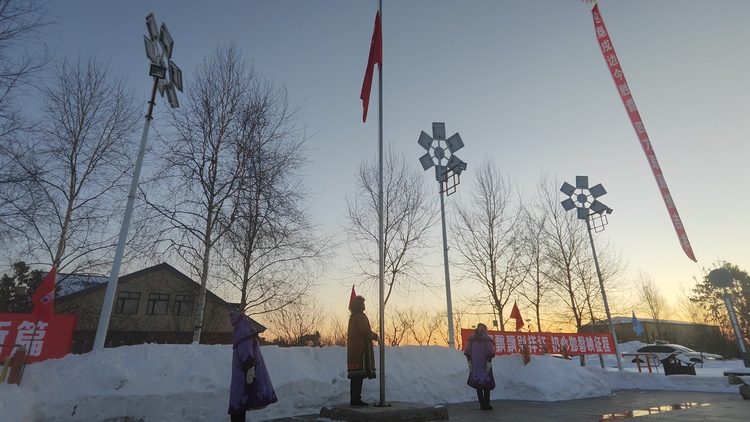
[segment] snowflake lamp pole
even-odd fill
[[[447,311],[449,342],[449,347],[455,348],[455,343],[453,322],[447,238],[444,201],[444,194],[449,195],[456,192],[456,187],[460,182],[460,174],[467,168],[467,164],[458,158],[454,153],[464,146],[463,142],[458,132],[446,140],[445,133],[445,122],[432,122],[433,135],[431,136],[422,131],[418,140],[418,144],[428,151],[419,160],[425,171],[434,166],[437,180],[439,184],[443,245],[444,264],[446,291]],[[443,160],[448,160],[444,166]]]
[[[617,349],[617,338],[612,321],[602,277],[595,248],[593,237],[591,232],[592,228],[597,232],[602,231],[607,223],[607,219],[606,215],[611,214],[613,210],[601,202],[597,199],[607,193],[601,184],[589,188],[588,176],[577,176],[575,187],[566,182],[562,186],[560,191],[569,197],[560,203],[567,212],[576,208],[578,219],[585,220],[601,292],[610,330],[613,338],[618,366],[619,371],[623,370],[621,358]]]
[[[134,169],[133,177],[126,205],[112,268],[103,303],[93,348],[95,350],[103,348],[113,305],[121,263],[137,191],[146,145],[157,89],[163,97],[166,93],[168,102],[172,108],[179,108],[176,90],[183,91],[182,72],[171,59],[174,42],[165,24],[158,29],[154,14],[150,13],[146,18],[146,25],[149,35],[144,37],[146,55],[150,61],[149,75],[153,77],[154,82],[139,149]]]

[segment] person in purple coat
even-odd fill
[[[488,334],[486,325],[479,323],[470,338],[468,339],[464,354],[467,358],[470,373],[467,382],[469,386],[476,389],[481,410],[492,410],[490,403],[490,391],[496,387],[491,362],[495,355],[493,342],[491,338]]]
[[[278,401],[263,359],[258,341],[258,332],[251,325],[247,317],[241,312],[232,312],[229,314],[233,329],[232,339],[233,345],[233,351],[229,406],[228,411],[232,422],[244,422],[246,418],[246,411],[261,409]]]

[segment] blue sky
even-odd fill
[[[614,86],[596,40],[589,4],[574,0],[520,1],[385,0],[383,6],[384,142],[417,161],[423,151],[416,143],[422,129],[430,133],[432,121],[444,121],[449,135],[459,131],[466,146],[458,155],[469,165],[454,201],[473,184],[472,169],[489,156],[501,171],[529,193],[543,172],[573,183],[576,175],[588,175],[592,183],[602,183],[609,193],[602,200],[614,210],[603,236],[628,262],[629,272],[646,271],[668,296],[681,285],[692,287],[692,277],[720,258],[750,269],[749,228],[744,215],[750,203],[744,184],[750,177],[748,135],[750,131],[749,70],[750,1],[644,0],[601,0],[599,7],[699,263],[693,263],[683,254],[645,157]],[[144,1],[51,0],[48,7],[58,23],[44,30],[58,58],[95,53],[129,77],[145,106],[151,85],[143,44],[146,14],[154,11],[157,21],[166,23],[175,41],[173,57],[188,84],[198,63],[218,46],[234,41],[259,74],[287,86],[292,104],[301,104],[310,162],[306,170],[314,218],[331,233],[344,222],[345,200],[359,162],[377,157],[377,90],[373,91],[368,122],[362,124],[359,94],[366,65],[377,0],[364,1]],[[349,282],[334,272],[330,276],[331,297],[346,302]],[[440,262],[439,237],[436,237],[435,262]],[[167,127],[156,117],[153,130]],[[159,100],[157,109],[166,110],[166,101]]]

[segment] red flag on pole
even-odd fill
[[[352,287],[349,303],[348,309],[350,310],[351,308],[352,301],[355,299],[356,295],[354,285]]]
[[[373,34],[370,49],[367,67],[363,83],[360,97],[363,102],[363,122],[366,121],[374,71],[375,64],[382,64],[382,37],[381,22],[379,12],[377,12],[376,15]]]
[[[53,312],[56,272],[56,268],[53,266],[49,273],[45,277],[32,296],[32,301],[33,305],[32,314],[36,315],[41,320],[47,320],[52,316]]]
[[[516,331],[520,331],[523,326],[525,325],[523,319],[517,306],[516,302],[515,301],[510,316],[510,318],[516,319]]]

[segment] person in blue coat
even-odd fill
[[[492,370],[492,366],[491,362],[495,355],[494,350],[494,344],[491,338],[488,334],[486,325],[479,323],[470,338],[468,339],[464,354],[467,358],[470,373],[467,382],[469,386],[476,389],[481,410],[492,410],[490,403],[490,392],[496,386]]]
[[[233,350],[229,405],[228,412],[231,418],[231,422],[246,422],[246,411],[262,409],[268,405],[278,401],[262,356],[258,340],[258,332],[251,325],[246,315],[241,312],[232,312],[229,314],[233,329],[232,339],[233,345]]]

